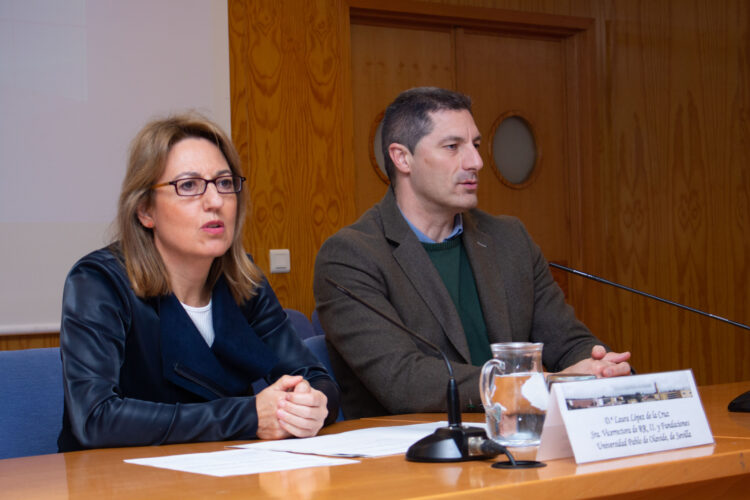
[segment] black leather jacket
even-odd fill
[[[60,336],[65,398],[62,429],[58,442],[60,451],[105,447],[167,444],[184,442],[252,439],[256,437],[257,419],[252,383],[261,379],[270,384],[285,374],[301,375],[329,398],[327,424],[334,421],[338,413],[339,395],[338,387],[315,356],[301,342],[271,288],[265,280],[253,298],[238,307],[222,277],[213,289],[212,310],[215,339],[212,347],[208,346],[174,295],[143,299],[134,294],[115,246],[90,253],[76,263],[65,281]]]

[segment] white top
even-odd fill
[[[212,320],[212,299],[206,306],[198,307],[193,307],[180,302],[183,307],[210,348],[212,346],[215,336]]]

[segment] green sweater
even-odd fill
[[[473,272],[464,247],[462,237],[458,237],[441,243],[422,243],[450,295],[459,315],[465,334],[470,352],[472,365],[481,366],[492,357],[483,313],[479,299]]]

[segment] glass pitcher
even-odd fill
[[[543,372],[542,357],[542,343],[517,342],[491,344],[493,358],[486,362],[482,368],[480,379],[480,393],[484,407],[489,437],[505,446],[534,446],[539,444],[547,406],[548,394]]]

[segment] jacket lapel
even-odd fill
[[[475,221],[470,212],[465,212],[463,216],[464,231],[463,238],[464,246],[471,264],[487,330],[489,342],[492,343],[512,341],[508,304],[503,278],[498,255],[501,249],[494,245],[492,239],[478,228]]]
[[[215,332],[215,340],[213,346],[214,353],[225,363],[241,374],[245,380],[253,381],[264,377],[280,362],[275,352],[264,343],[249,324],[234,300],[223,276],[215,287],[213,297],[213,321]]]
[[[161,297],[159,305],[161,345],[164,378],[182,388],[209,400],[224,397],[247,394],[248,388],[253,381],[267,374],[278,361],[275,355],[258,337],[241,314],[238,307],[230,307],[227,301],[235,302],[222,280],[223,289],[217,283],[212,300],[212,313],[215,335],[214,345],[210,349],[182,306],[173,294]]]
[[[385,237],[396,245],[393,251],[393,256],[419,295],[440,325],[445,335],[466,363],[470,362],[470,352],[462,325],[454,304],[438,273],[422,245],[404,219],[398,208],[393,191],[389,188],[380,206],[384,229]],[[441,283],[437,288],[434,283]]]

